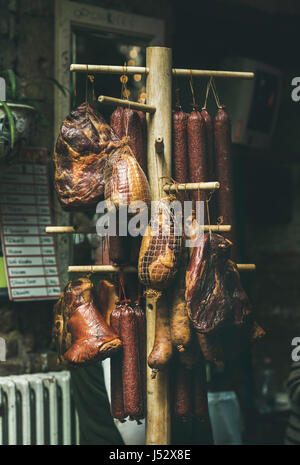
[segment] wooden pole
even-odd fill
[[[217,182],[211,182],[189,183],[167,184],[165,184],[163,188],[165,192],[169,193],[170,192],[184,191],[197,190],[216,190],[220,188],[220,183],[216,181]]]
[[[76,265],[74,266],[68,266],[68,272],[71,273],[76,272],[76,273],[80,272],[85,273],[120,273],[121,271],[125,273],[137,273],[138,271],[136,267],[132,266],[126,266],[122,268],[116,266],[110,265]],[[256,264],[237,264],[238,271],[256,271]]]
[[[149,74],[149,67],[120,66],[106,65],[75,64],[70,64],[70,72],[86,72],[101,74]],[[217,77],[228,78],[249,79],[253,79],[255,75],[253,72],[228,71],[220,70],[210,70],[188,69],[180,69],[174,68],[172,70],[172,74],[181,77],[185,77],[190,76],[191,72],[194,77]]]
[[[249,79],[253,79],[255,75],[254,74],[253,72],[246,72],[226,71],[222,71],[208,70],[186,69],[173,69],[173,75],[175,75],[179,77],[183,77],[190,76],[192,73],[193,77],[217,77],[228,78]]]
[[[78,227],[70,226],[49,226],[45,228],[45,232],[49,234],[97,234],[96,226],[82,226]],[[227,232],[231,231],[231,225],[216,224],[218,225],[199,225],[199,228],[203,229],[206,232],[210,231]]]
[[[101,74],[148,74],[148,69],[144,67],[123,66],[103,65],[78,64],[77,64],[70,64],[70,72],[87,72]]]
[[[136,267],[132,266],[126,266],[122,268],[116,266],[110,265],[80,265],[76,266],[69,266],[68,269],[68,273],[75,272],[102,273],[120,273],[121,271],[125,273],[137,273],[138,271]]]
[[[171,176],[171,147],[172,121],[171,117],[172,105],[172,52],[170,48],[160,47],[148,47],[146,53],[146,65],[149,70],[146,89],[147,97],[147,103],[156,107],[156,113],[147,115],[148,131],[148,144],[147,157],[149,181],[153,200],[158,200],[165,195],[161,176]],[[168,368],[161,370],[153,380],[151,376],[151,369],[147,366],[147,406],[146,429],[146,445],[170,445],[170,412],[169,381]],[[147,358],[153,347],[155,335],[156,310],[159,305],[162,311],[168,311],[167,304],[163,296],[157,302],[149,296],[146,300],[147,330]],[[163,141],[158,150],[157,141]]]
[[[122,99],[100,95],[98,98],[98,102],[104,104],[112,105],[117,106],[128,107],[133,109],[140,110],[145,112],[154,113],[157,109],[153,106],[149,105]]]

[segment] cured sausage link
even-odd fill
[[[172,344],[170,335],[169,316],[168,308],[165,302],[165,299],[161,298],[157,303],[156,313],[155,332],[155,339],[153,348],[148,358],[148,364],[150,368],[152,368],[153,373],[152,377],[155,378],[157,372],[167,365],[171,359],[172,355]]]
[[[141,118],[138,113],[134,110],[125,107],[123,115],[123,136],[130,136],[129,145],[136,159],[144,172],[146,172],[146,161],[144,147],[143,134],[143,130],[141,122]]]
[[[123,390],[124,408],[126,415],[137,419],[141,417],[142,413],[142,404],[141,381],[139,361],[138,340],[138,335],[135,310],[127,304],[121,306],[121,329],[120,327],[121,340],[124,341],[123,346],[123,363],[122,367],[123,383]]]
[[[217,181],[220,181],[220,187],[217,194],[218,215],[222,217],[224,224],[229,224],[232,226],[230,232],[224,234],[225,237],[231,241],[234,245],[231,256],[236,261],[237,257],[236,242],[235,216],[234,211],[234,194],[233,171],[233,167],[231,149],[231,127],[230,118],[223,108],[219,108],[214,119],[214,134],[215,146],[216,168]]]
[[[214,147],[213,128],[213,122],[211,117],[205,108],[201,110],[201,115],[204,120],[205,124],[206,142],[207,156],[206,154],[207,176],[207,181],[215,181],[216,176],[215,173]],[[210,212],[210,220],[211,224],[215,224],[216,219],[216,199],[214,194],[209,202]]]
[[[188,145],[189,171],[189,181],[192,183],[201,182],[205,182],[207,178],[206,156],[207,154],[205,122],[199,111],[193,109],[187,121]],[[193,190],[192,197],[194,201],[200,200],[205,201],[205,194],[200,191],[200,199],[198,192],[194,191]]]
[[[120,139],[123,137],[123,114],[124,110],[123,107],[117,107],[111,115],[110,120],[110,125],[112,129],[115,133]]]
[[[124,408],[123,393],[122,365],[123,353],[118,353],[111,357],[111,376],[110,380],[111,384],[111,410],[113,418],[120,419],[118,420],[123,421],[126,416]],[[110,323],[112,330],[116,332],[116,334],[120,335],[120,326],[121,312],[120,305],[117,305],[111,314],[110,319]]]
[[[176,361],[175,373],[175,377],[174,400],[174,412],[175,416],[180,418],[184,422],[188,420],[191,415],[192,411],[192,381],[191,370],[187,369],[181,362],[178,357]]]
[[[197,420],[201,421],[205,421],[208,417],[208,407],[207,388],[205,368],[205,362],[202,358],[193,368],[193,414]]]
[[[173,174],[174,179],[179,183],[188,183],[188,168],[187,145],[187,118],[185,114],[181,109],[177,109],[173,114],[173,139],[174,143]]]
[[[137,323],[138,337],[139,364],[140,370],[141,391],[142,393],[142,410],[140,418],[144,418],[146,413],[146,347],[147,343],[146,336],[146,319],[145,312],[141,306],[136,304],[134,308]]]

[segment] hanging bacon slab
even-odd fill
[[[189,266],[186,273],[186,297],[188,313],[194,327],[198,334],[198,339],[204,355],[207,360],[222,360],[233,357],[245,349],[253,341],[263,336],[264,332],[254,321],[249,300],[241,284],[239,275],[236,265],[230,258],[231,242],[220,235],[207,233],[202,236],[200,246],[194,249]]]
[[[217,234],[205,233],[202,237],[199,247],[194,248],[190,263],[186,273],[186,291],[185,295],[187,303],[188,312],[191,319],[196,330],[201,333],[209,333],[223,326],[240,326],[247,323],[251,315],[251,307],[247,295],[242,287],[236,265],[229,259],[230,255],[231,243],[222,236]]]
[[[62,123],[54,152],[54,164],[55,168],[54,181],[55,189],[59,200],[62,206],[66,210],[80,210],[93,208],[104,196],[104,179],[103,172],[107,156],[114,148],[118,147],[120,141],[110,128],[101,115],[97,112],[87,103],[83,103],[69,114]]]

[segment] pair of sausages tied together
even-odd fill
[[[229,358],[242,351],[254,340],[263,336],[264,332],[254,321],[250,303],[240,281],[240,277],[235,263],[230,259],[231,247],[232,243],[220,235],[206,232],[201,238],[200,245],[194,249],[186,274],[186,290],[185,294],[188,314],[197,333],[200,344],[207,359],[219,359]],[[208,353],[215,352],[211,358]],[[208,349],[212,345],[215,349]],[[218,350],[215,345],[219,345]]]
[[[95,293],[93,284],[88,278],[79,278],[78,280],[68,283],[62,295],[54,308],[54,334],[57,345],[59,362],[74,365],[80,365],[97,360],[102,360],[108,357],[113,353],[119,350],[122,344],[118,336],[108,325],[95,304]]]

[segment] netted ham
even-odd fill
[[[56,144],[54,154],[54,163],[55,167],[54,182],[56,192],[59,200],[63,208],[67,210],[80,210],[93,208],[104,196],[104,179],[103,172],[108,154],[115,148],[119,146],[120,141],[100,114],[93,109],[88,103],[83,103],[69,114],[62,123]]]
[[[79,364],[79,365],[97,360],[103,360],[119,349],[122,344],[118,337],[107,324],[95,305],[94,294],[94,288],[92,282],[86,278],[79,278],[77,281],[69,282],[65,289],[63,294],[55,307],[55,327],[54,332],[56,337],[60,361],[72,364]]]
[[[145,203],[149,207],[151,199],[150,188],[146,176],[133,154],[129,146],[125,143],[123,138],[123,145],[114,151],[108,159],[104,170],[105,192],[105,197],[106,201],[112,202],[115,206],[117,208],[129,206],[132,202],[141,201]]]
[[[143,284],[151,288],[160,290],[164,289],[170,285],[176,274],[180,257],[182,242],[182,237],[176,234],[176,227],[175,218],[170,207],[170,198],[166,197],[160,201],[147,227],[142,241],[139,258],[138,267],[139,280]]]

